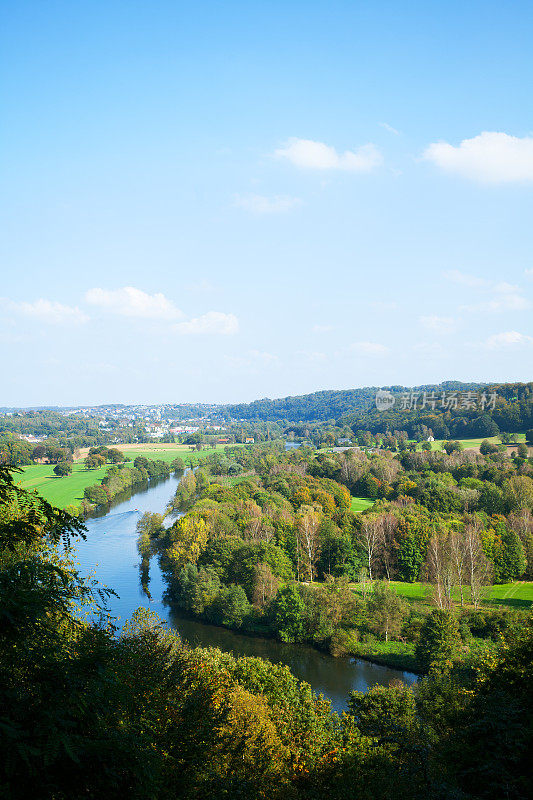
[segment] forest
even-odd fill
[[[465,665],[482,653],[491,653],[502,631],[522,622],[526,612],[490,604],[491,585],[533,578],[533,466],[527,458],[505,458],[500,452],[484,455],[466,451],[442,452],[366,453],[354,450],[326,454],[302,447],[286,453],[275,443],[211,454],[181,480],[167,513],[180,515],[169,527],[160,515],[145,514],[138,524],[139,549],[144,566],[144,580],[149,581],[149,559],[157,554],[167,579],[169,600],[181,611],[215,624],[290,641],[308,642],[335,655],[350,654],[405,668],[427,672],[431,659],[422,651],[434,609],[450,614],[456,624],[454,660]],[[407,603],[391,587],[391,581],[424,582],[427,588],[425,603]],[[373,506],[361,514],[351,511],[351,493],[375,499]]]
[[[304,683],[297,681],[287,668],[254,658],[237,658],[214,649],[189,649],[152,614],[141,608],[120,631],[105,610],[110,591],[78,575],[72,549],[75,539],[84,536],[83,523],[14,485],[12,469],[0,467],[0,687],[1,793],[9,800],[33,798],[176,798],[223,797],[262,798],[403,798],[529,798],[531,791],[531,748],[533,636],[530,619],[503,628],[493,650],[462,666],[455,661],[457,626],[449,611],[436,609],[427,621],[426,656],[433,655],[428,674],[413,690],[400,686],[350,695],[348,713],[339,716]],[[319,497],[330,486],[322,478],[308,484]],[[342,493],[336,490],[336,508],[342,509]],[[91,621],[81,612],[89,607],[93,612]]]

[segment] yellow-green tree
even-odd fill
[[[172,545],[166,550],[166,555],[174,570],[179,570],[187,563],[196,563],[207,544],[208,536],[208,530],[206,524],[203,519],[195,516],[188,515],[182,518],[172,527],[171,533]]]

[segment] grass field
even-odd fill
[[[190,445],[161,443],[152,442],[144,444],[109,445],[109,447],[115,447],[125,454],[125,456],[132,461],[138,456],[142,456],[154,460],[163,460],[169,463],[179,456],[188,464],[192,460],[195,464],[199,458],[214,452],[222,452],[228,445],[217,445],[211,448],[207,448],[200,451],[191,450]],[[88,448],[83,448],[80,452],[80,460],[82,460],[87,456]],[[230,445],[233,446],[243,446],[241,445]]]
[[[100,482],[105,475],[110,465],[106,465],[98,469],[86,470],[82,459],[73,464],[73,472],[68,476],[58,478],[53,474],[54,465],[46,465],[42,464],[23,467],[23,474],[15,477],[16,482],[23,488],[29,490],[36,490],[47,501],[60,508],[65,508],[70,505],[79,506],[83,498],[84,489],[89,486]],[[152,443],[144,445],[117,446],[132,462],[138,455],[154,460],[159,459],[169,463],[179,456],[185,461],[186,465],[197,463],[199,458],[210,453],[223,451],[226,446],[222,445],[200,451],[192,451],[188,445],[179,445]]]
[[[484,439],[484,438],[475,438],[470,439],[458,439],[464,449],[478,449]],[[518,441],[507,446],[508,453],[513,451],[511,450],[516,449],[518,444],[525,441],[525,433],[520,433],[516,435]],[[442,445],[445,440],[437,440],[431,443],[432,450],[442,450]],[[492,444],[500,445],[501,441],[498,436],[493,437],[484,437]],[[420,450],[420,444],[418,448]]]
[[[518,581],[508,584],[494,585],[488,588],[487,595],[483,602],[492,605],[501,605],[518,608],[528,608],[533,602],[533,582]],[[410,601],[424,603],[428,602],[428,585],[422,582],[408,583],[396,581],[391,581],[390,586],[401,596]],[[453,592],[453,599],[457,601],[460,599],[458,589]],[[361,584],[352,584],[357,593],[361,593]],[[465,602],[468,603],[469,592],[466,586],[464,592]]]
[[[54,465],[35,465],[23,467],[23,475],[15,476],[15,481],[23,488],[29,490],[36,490],[45,499],[52,504],[60,508],[64,508],[69,505],[78,506],[83,498],[84,489],[88,486],[100,482],[105,475],[109,465],[93,470],[86,470],[82,462],[73,464],[73,471],[71,475],[59,478],[53,474]]]
[[[374,502],[365,498],[361,498],[352,496],[351,501],[351,511],[358,513],[363,511],[372,506]]]

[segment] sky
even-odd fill
[[[532,2],[312,2],[184,2],[165,0],[34,2],[3,0],[0,11],[1,196],[0,299],[1,406],[64,405],[115,403],[234,402],[361,386],[414,385],[445,380],[522,381],[533,380],[533,102]]]

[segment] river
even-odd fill
[[[129,499],[121,500],[104,514],[87,520],[87,540],[78,544],[78,558],[83,575],[94,573],[99,582],[114,590],[119,597],[110,597],[110,610],[122,623],[140,606],[150,608],[171,625],[191,645],[214,646],[237,655],[257,656],[288,665],[297,677],[308,682],[317,693],[322,693],[331,700],[333,708],[338,711],[345,710],[348,693],[354,689],[364,691],[376,684],[388,685],[396,679],[411,685],[416,679],[416,675],[351,658],[334,658],[307,646],[282,643],[271,639],[245,636],[226,629],[179,617],[163,600],[165,585],[156,557],[151,560],[149,585],[150,599],[144,592],[140,582],[139,559],[136,544],[136,523],[144,512],[162,513],[175,490],[180,478],[172,476],[132,495]]]

